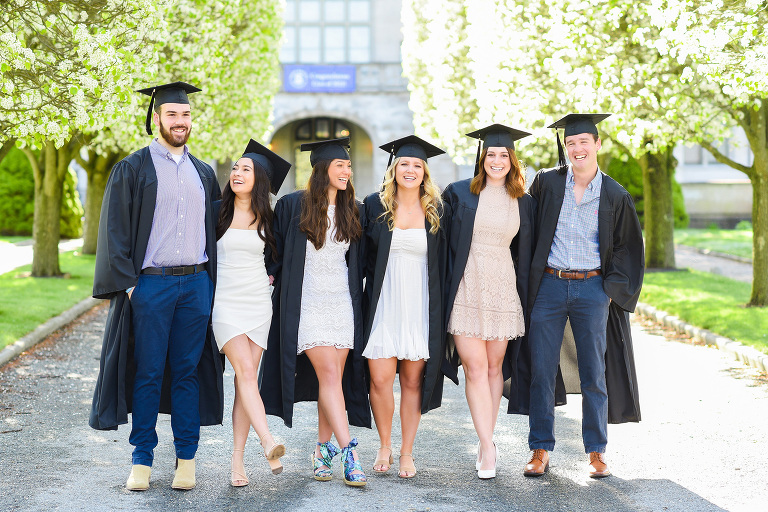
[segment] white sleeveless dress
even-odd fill
[[[217,344],[220,351],[227,342],[237,335],[246,334],[250,340],[266,350],[272,315],[271,291],[264,260],[265,242],[260,238],[257,230],[229,228],[217,242],[217,279],[212,316],[212,325]]]
[[[414,361],[428,359],[429,313],[428,275],[427,268],[427,242],[426,229],[410,229],[404,230],[394,227],[387,265],[369,339],[363,354],[367,359],[392,358]]]
[[[307,240],[297,345],[297,355],[308,349],[320,346],[330,346],[339,349],[354,349],[354,316],[349,286],[349,274],[346,259],[346,254],[350,246],[350,242],[339,242],[334,239],[335,231],[335,205],[329,205],[328,210],[329,224],[324,245],[318,251],[311,242]]]

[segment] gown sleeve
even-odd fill
[[[137,284],[138,278],[132,257],[132,215],[136,183],[136,171],[124,160],[114,166],[110,174],[103,199],[100,217],[94,279],[93,294],[95,298],[108,299]]]

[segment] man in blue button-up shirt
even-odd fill
[[[106,189],[101,213],[94,282],[94,296],[110,299],[110,312],[105,331],[100,368],[89,424],[96,429],[112,429],[127,422],[127,413],[132,411],[132,428],[129,440],[133,446],[132,469],[125,487],[136,491],[148,489],[151,469],[158,440],[155,427],[159,411],[170,413],[176,458],[176,471],[172,486],[176,489],[190,489],[195,486],[195,458],[201,425],[221,424],[223,412],[222,367],[215,341],[207,335],[216,270],[216,245],[213,203],[221,194],[213,169],[190,154],[186,145],[192,129],[191,108],[186,94],[200,90],[181,82],[138,91],[151,96],[146,129],[150,136],[153,123],[161,133],[149,145],[128,156],[113,168]]]
[[[564,402],[564,398],[556,397],[556,387],[563,383],[557,371],[566,320],[570,320],[576,347],[583,406],[582,434],[585,452],[589,454],[591,478],[610,476],[604,457],[609,417],[614,422],[639,420],[629,333],[611,337],[629,345],[629,358],[616,363],[624,366],[624,376],[632,375],[628,383],[620,380],[615,388],[629,387],[629,406],[624,406],[624,396],[611,405],[623,406],[620,414],[610,415],[608,400],[610,383],[606,381],[607,328],[610,312],[626,320],[626,312],[634,309],[640,289],[644,264],[640,227],[631,198],[624,188],[598,169],[597,156],[601,143],[595,123],[608,115],[575,115],[571,114],[550,127],[565,128],[565,150],[571,163],[566,167],[561,147],[561,167],[538,173],[529,191],[538,202],[537,230],[538,238],[534,253],[528,303],[532,304],[528,337],[531,367],[529,421],[529,447],[534,452],[524,471],[525,476],[540,476],[548,469],[550,452],[554,449],[554,407]]]

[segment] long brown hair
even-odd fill
[[[314,165],[302,199],[299,229],[306,233],[308,239],[318,251],[323,247],[329,223],[327,216],[329,203],[327,191],[330,186],[330,180],[328,172],[332,160],[321,160]],[[338,190],[336,196],[335,221],[335,240],[339,242],[351,242],[360,239],[362,232],[351,176],[345,190]]]
[[[506,149],[509,153],[511,165],[511,170],[506,174],[505,184],[507,192],[512,198],[518,198],[524,195],[525,191],[525,178],[522,166],[513,149],[507,147]],[[473,179],[470,184],[470,191],[474,194],[478,194],[486,187],[486,173],[484,167],[485,160],[487,153],[487,148],[483,148],[479,162],[479,172]]]
[[[254,184],[251,191],[250,202],[251,209],[255,216],[250,225],[257,224],[258,235],[270,249],[276,262],[277,249],[272,229],[273,223],[273,212],[270,202],[270,184],[268,176],[264,168],[252,159],[254,174]],[[216,239],[220,239],[231,225],[234,214],[234,205],[235,195],[231,188],[228,180],[223,190],[220,209],[216,227]]]

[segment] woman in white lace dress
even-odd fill
[[[497,451],[493,437],[504,384],[503,367],[506,355],[511,382],[510,411],[514,412],[517,395],[515,366],[521,340],[525,333],[525,302],[532,244],[532,233],[535,202],[526,192],[523,170],[514,152],[514,141],[530,134],[500,125],[493,125],[468,135],[483,140],[482,154],[479,149],[475,178],[450,184],[443,193],[445,201],[452,206],[452,223],[450,233],[449,265],[452,269],[447,301],[448,327],[463,367],[466,380],[465,392],[479,442],[476,466],[479,478],[495,478]]]
[[[365,244],[366,248],[365,331],[366,346],[362,356],[367,357],[370,380],[370,401],[380,440],[380,447],[372,470],[378,473],[386,473],[393,462],[391,433],[395,405],[393,387],[398,371],[400,387],[400,419],[402,435],[399,462],[399,477],[412,478],[416,473],[413,448],[421,414],[439,406],[442,395],[443,376],[440,370],[444,349],[443,297],[447,248],[445,230],[450,214],[441,199],[439,190],[430,176],[427,159],[445,152],[415,136],[409,136],[380,146],[394,157],[385,174],[382,190],[366,197]]]
[[[235,372],[235,394],[232,414],[233,432],[233,450],[231,464],[231,485],[237,487],[248,485],[243,459],[246,441],[252,425],[259,437],[273,474],[279,474],[283,469],[279,459],[285,452],[285,447],[275,442],[268,428],[264,406],[258,390],[257,372],[263,351],[267,349],[267,339],[272,316],[270,281],[266,272],[264,256],[265,247],[275,248],[275,240],[272,230],[273,214],[270,203],[270,189],[276,192],[290,167],[289,163],[257,142],[251,140],[243,156],[234,163],[220,202],[213,206],[218,209],[217,224],[217,280],[212,315],[212,327],[219,350],[226,355]]]
[[[345,484],[356,486],[365,485],[366,481],[355,450],[357,440],[351,438],[345,408],[352,424],[370,427],[370,413],[365,386],[362,354],[362,272],[359,261],[361,230],[361,205],[355,200],[351,177],[351,161],[346,148],[350,140],[346,138],[302,145],[302,151],[311,150],[312,172],[305,190],[284,196],[276,203],[274,228],[279,262],[268,265],[268,273],[275,277],[274,320],[269,339],[280,347],[280,355],[270,357],[269,351],[262,367],[262,394],[268,414],[279,415],[291,427],[294,402],[308,400],[318,400],[318,441],[312,459],[315,479],[323,481],[332,479],[332,458],[340,451],[330,442],[333,434],[341,445]]]

